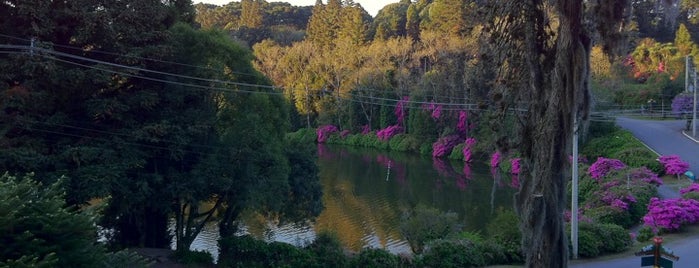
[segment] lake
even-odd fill
[[[399,227],[402,217],[418,205],[433,207],[445,212],[456,212],[465,230],[484,233],[487,225],[496,215],[497,211],[512,210],[514,189],[511,185],[510,175],[491,170],[486,158],[466,166],[461,162],[453,162],[405,153],[319,144],[318,151],[319,178],[323,186],[323,198],[324,210],[313,222],[278,226],[258,217],[246,217],[244,226],[239,234],[251,234],[269,241],[279,241],[301,246],[311,243],[318,232],[327,231],[336,233],[342,244],[350,250],[359,251],[365,247],[382,248],[396,254],[412,254],[407,242],[400,233]],[[210,251],[216,259],[218,253],[216,242],[218,235],[216,225],[211,223],[193,243],[192,249]]]

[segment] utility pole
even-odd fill
[[[572,194],[571,217],[571,239],[573,255],[573,259],[578,259],[578,190],[578,129],[577,108],[573,113],[573,125],[572,158],[572,162],[571,166],[572,172]]]
[[[692,70],[693,74],[693,109],[692,130],[692,138],[696,137],[696,129],[697,109],[697,81],[697,75],[694,69]]]
[[[30,56],[33,56],[34,54],[35,43],[35,39],[33,36],[30,41]]]

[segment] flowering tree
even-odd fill
[[[682,225],[696,223],[699,219],[699,201],[692,199],[685,199],[681,198],[661,200],[655,197],[650,200],[648,207],[648,213],[643,217],[644,225],[652,227],[657,230],[657,228],[672,231],[679,229]]]
[[[324,125],[319,127],[318,127],[316,131],[318,144],[319,143],[323,143],[327,141],[331,134],[339,131],[337,127],[333,125]]]
[[[603,177],[613,170],[621,170],[627,166],[621,161],[617,159],[611,159],[602,157],[598,157],[597,161],[592,164],[588,170],[588,173],[591,177],[599,182],[601,179]]]
[[[661,164],[663,164],[665,168],[665,172],[668,174],[676,175],[679,180],[679,175],[685,173],[689,168],[689,164],[686,162],[681,160],[679,156],[675,155],[669,155],[665,156],[661,156],[658,160]]]

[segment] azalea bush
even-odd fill
[[[495,168],[499,166],[500,164],[501,158],[501,154],[499,151],[495,151],[491,156],[490,165],[491,168]]]
[[[692,199],[677,198],[661,200],[657,198],[652,198],[648,206],[648,213],[643,218],[644,225],[648,226],[657,231],[675,231],[679,229],[684,225],[696,223],[699,219],[699,201]]]
[[[675,155],[668,155],[666,156],[661,156],[658,160],[664,167],[666,173],[678,176],[686,172],[689,168],[689,164],[686,162],[681,160],[679,156]]]
[[[339,131],[339,130],[336,126],[332,125],[322,125],[324,126],[319,126],[316,131],[318,144],[319,143],[324,143],[327,141],[331,134],[332,134]]]
[[[598,157],[597,161],[596,161],[590,166],[588,170],[588,174],[594,179],[598,181],[610,172],[616,170],[620,170],[625,168],[626,166],[624,163],[617,159],[611,159],[602,157]]]
[[[463,155],[463,158],[464,162],[471,162],[472,160],[472,153],[473,147],[476,143],[476,139],[472,137],[469,138],[468,137],[464,143],[464,146],[462,151]]]
[[[399,125],[392,125],[380,130],[377,132],[377,136],[380,140],[385,141],[387,141],[392,137],[398,134],[403,132],[403,128]]]
[[[439,138],[436,142],[433,143],[432,148],[433,148],[432,153],[432,157],[440,158],[452,152],[452,150],[455,146],[461,142],[461,138],[457,135],[450,135],[443,137]]]
[[[688,186],[679,190],[680,194],[683,195],[687,194],[688,193],[695,192],[699,192],[699,183],[693,183]]]

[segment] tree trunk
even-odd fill
[[[516,195],[516,207],[521,220],[520,225],[522,232],[522,245],[527,267],[566,267],[568,262],[568,245],[564,230],[563,214],[566,207],[566,183],[568,178],[565,174],[570,137],[572,133],[573,116],[586,117],[588,106],[588,78],[590,42],[588,35],[583,28],[583,5],[581,0],[558,0],[556,4],[559,15],[560,24],[557,35],[555,51],[543,52],[546,40],[540,40],[541,34],[545,29],[542,22],[545,17],[542,0],[532,0],[530,4],[536,14],[527,22],[526,29],[527,62],[530,72],[529,89],[531,97],[527,122],[523,130],[522,153],[527,162],[525,169],[530,178],[522,181],[520,192]],[[552,68],[542,62],[553,61]]]

